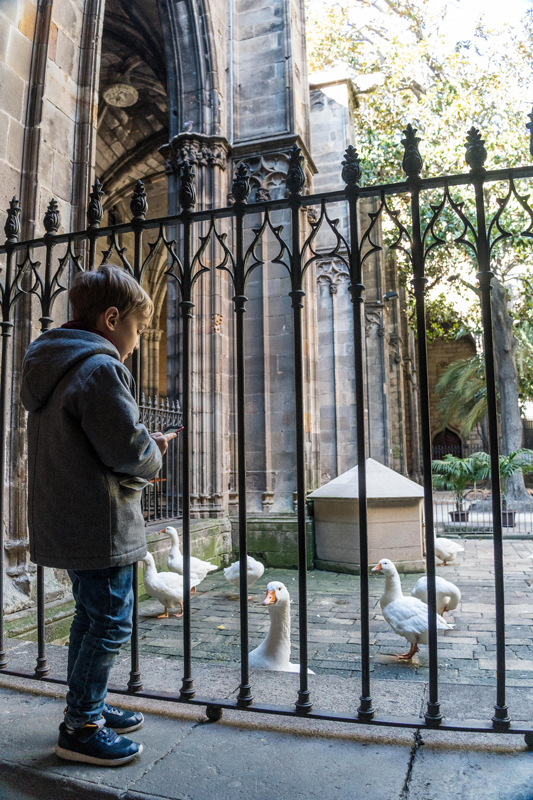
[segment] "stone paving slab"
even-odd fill
[[[53,752],[64,701],[64,687],[0,676],[0,797],[4,800],[93,800],[100,798],[200,800],[320,800],[450,800],[532,800],[533,753],[526,750],[522,736],[397,729],[225,710],[220,722],[208,723],[201,708],[171,704],[137,697],[110,695],[110,701],[145,713],[145,726],[131,736],[145,745],[141,758],[116,770],[60,761]],[[375,681],[375,703],[383,714],[404,713],[418,717],[425,709],[427,686],[417,682],[404,683],[399,694],[397,681]],[[315,705],[342,710],[357,701],[352,681],[341,678],[312,676]],[[491,713],[492,687],[442,684],[441,701],[456,718],[464,712],[467,695],[483,713]],[[257,701],[266,696],[273,702],[285,702],[295,691],[294,675],[263,672],[251,673]],[[164,660],[148,658],[156,686],[174,679],[175,666]],[[229,670],[226,666],[204,665],[215,683],[228,685]],[[533,690],[516,688],[509,691],[510,702],[520,708]],[[2,686],[9,680],[20,683],[16,690]],[[31,692],[49,692],[46,697]]]
[[[493,557],[492,540],[463,539],[465,552],[459,554],[457,563],[444,567],[437,567],[437,573],[457,584],[462,593],[462,603],[447,619],[457,627],[439,635],[439,679],[446,682],[495,684],[495,622]],[[308,574],[308,634],[309,666],[317,673],[342,677],[360,678],[360,626],[359,577],[322,571],[313,571]],[[520,540],[504,540],[506,604],[507,660],[510,683],[533,685],[533,562],[526,557],[533,552],[533,542]],[[237,597],[220,572],[206,578],[192,600],[192,661],[226,663],[237,662],[240,657],[239,612]],[[372,575],[370,579],[371,610],[370,631],[373,679],[427,680],[428,652],[425,646],[410,663],[399,662],[394,654],[406,650],[406,642],[392,631],[382,616],[379,600],[384,584],[383,577]],[[250,589],[254,599],[249,605],[249,635],[250,649],[257,647],[268,632],[268,611],[260,605],[267,583],[277,578],[286,584],[293,598],[291,608],[292,644],[291,661],[298,662],[298,634],[297,575],[293,570],[266,569],[262,579]],[[157,601],[149,600],[140,604],[140,647],[144,654],[168,658],[179,658],[183,653],[181,621],[174,618],[159,621],[153,617],[162,610]],[[408,595],[420,575],[401,575],[404,593]]]

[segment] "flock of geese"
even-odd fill
[[[380,600],[383,617],[395,633],[405,638],[411,644],[408,652],[396,655],[401,660],[410,660],[419,650],[419,644],[428,644],[427,576],[421,576],[409,596],[405,596],[402,591],[400,576],[393,562],[383,557],[371,571],[385,576],[385,587]],[[262,605],[268,608],[270,619],[269,631],[264,641],[248,655],[250,668],[292,672],[299,672],[300,666],[290,662],[290,595],[285,585],[277,580],[268,584]],[[149,552],[144,558],[144,586],[148,595],[158,600],[164,606],[164,613],[157,618],[169,618],[169,610],[180,608],[180,612],[172,616],[183,617],[183,558],[176,529],[169,526],[162,532],[169,535],[173,542],[168,558],[168,572],[157,572],[153,555]],[[455,627],[444,619],[443,614],[457,608],[461,598],[459,587],[437,575],[436,580],[437,610],[437,630],[449,630]],[[450,539],[435,538],[435,553],[442,566],[454,561],[458,553],[465,548]],[[218,569],[214,564],[191,556],[190,561],[190,582],[192,594],[210,572]],[[264,575],[264,565],[248,555],[247,568],[247,586],[249,587]],[[237,589],[240,584],[240,562],[236,561],[224,570],[224,577]]]

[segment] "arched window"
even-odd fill
[[[462,457],[462,445],[460,437],[450,429],[446,428],[445,430],[440,432],[434,437],[432,445],[432,458],[435,460],[440,460],[447,454],[451,454],[458,457]]]

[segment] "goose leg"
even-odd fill
[[[156,618],[160,619],[163,618],[168,618],[169,616],[169,614],[166,606],[163,614],[157,616]]]
[[[196,593],[196,587],[197,586],[193,587],[190,591],[191,596],[192,594]]]
[[[183,602],[180,601],[181,613],[179,614],[173,614],[176,618],[180,618],[183,617],[184,611],[183,606]]]
[[[439,566],[447,566],[447,562],[445,561],[441,562],[443,563],[436,565]]]
[[[402,660],[410,660],[419,650],[419,646],[415,643],[414,642],[411,646],[410,650],[406,653],[402,654],[397,654],[397,657]]]

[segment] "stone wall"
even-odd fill
[[[472,358],[476,353],[476,344],[470,335],[457,340],[444,340],[438,339],[428,345],[428,367],[431,431],[432,438],[443,429],[440,421],[439,406],[440,396],[434,391],[437,384],[446,368],[455,361]],[[474,428],[467,438],[460,433],[460,420],[454,420],[447,427],[460,437],[463,447],[463,457],[475,451],[484,449],[480,431]]]

